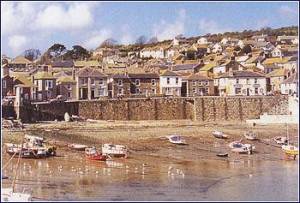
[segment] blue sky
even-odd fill
[[[259,29],[266,26],[274,28],[293,25],[298,25],[298,2],[1,2],[1,35],[2,53],[14,57],[22,53],[25,49],[34,48],[38,48],[43,52],[54,43],[61,43],[65,45],[69,48],[73,45],[78,44],[90,49],[94,49],[103,41],[108,38],[113,38],[123,44],[133,43],[140,35],[144,35],[148,38],[155,36],[160,40],[171,39],[178,34],[182,34],[187,37],[202,35],[209,33],[216,33],[230,31],[241,31],[245,29]]]

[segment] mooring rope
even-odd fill
[[[3,170],[7,167],[10,162],[14,157],[17,153],[16,151],[4,166],[3,166],[1,170]]]

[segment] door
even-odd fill
[[[249,88],[247,88],[247,96],[251,95],[250,94]]]
[[[181,92],[181,96],[183,97],[187,97],[187,82],[182,82]]]
[[[95,97],[95,90],[93,88],[91,91],[91,99],[94,99]]]

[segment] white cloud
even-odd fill
[[[279,11],[279,12],[282,16],[283,17],[296,17],[298,13],[296,8],[292,8],[286,5],[284,5],[280,7],[278,11]]]
[[[9,46],[12,50],[14,54],[21,54],[22,50],[23,52],[26,44],[27,45],[28,44],[28,40],[25,36],[21,35],[14,35],[8,38],[8,44]]]
[[[229,31],[229,29],[219,25],[217,22],[211,19],[202,19],[199,21],[199,25],[198,27],[202,35],[203,34],[208,34],[206,33],[215,34],[224,32]]]
[[[55,30],[73,30],[85,28],[93,23],[92,7],[86,3],[81,3],[69,3],[66,8],[61,4],[53,4],[46,7],[38,13],[35,23],[36,28]]]
[[[185,32],[186,11],[183,9],[182,9],[178,11],[178,15],[175,21],[173,22],[168,23],[164,20],[160,20],[162,21],[158,24],[154,24],[153,29],[153,35],[157,37],[159,41],[170,39],[171,39],[180,34],[184,34]]]
[[[89,37],[83,44],[84,47],[89,49],[93,49],[98,47],[103,41],[109,38],[111,38],[112,34],[111,30],[105,29],[103,29],[99,31],[92,32]]]

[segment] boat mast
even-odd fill
[[[24,139],[21,144],[21,147],[19,153],[17,164],[16,170],[14,175],[14,179],[12,183],[12,192],[15,192],[15,184],[16,180],[19,167],[20,163],[21,155],[23,147],[23,145]]]

